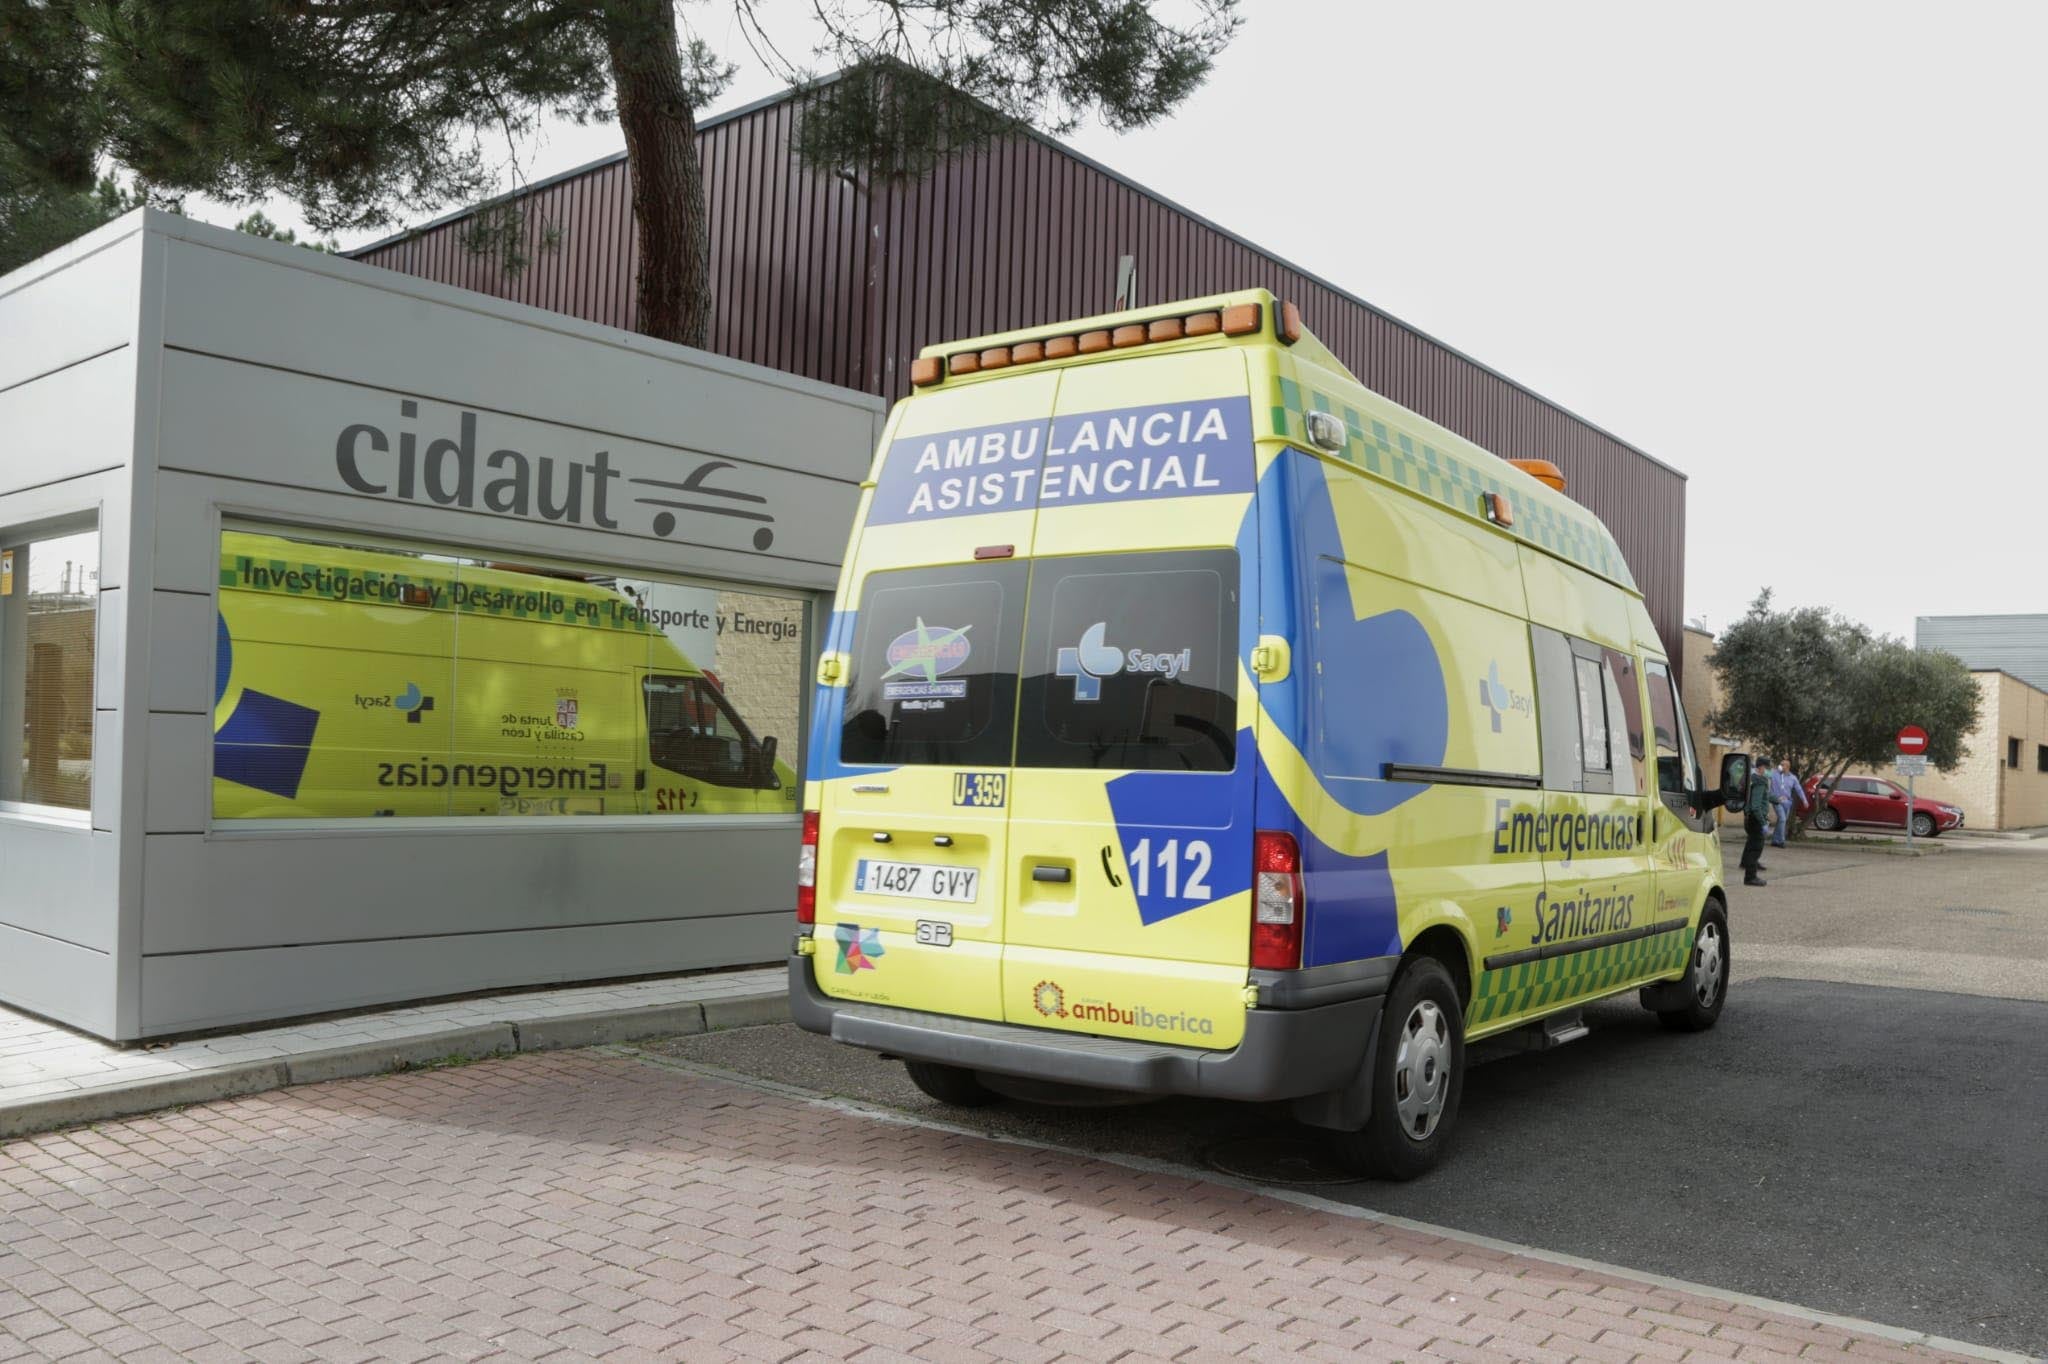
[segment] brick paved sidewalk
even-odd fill
[[[786,1007],[787,972],[778,967],[501,993],[308,1019],[151,1045],[121,1047],[0,1005],[0,1137],[316,1080],[366,1074],[449,1055],[544,1050],[650,1035],[684,1033],[782,1015]]]
[[[1221,1359],[1932,1359],[1941,1355],[1756,1309],[1294,1204],[1198,1180],[867,1117],[607,1051],[526,1055],[459,1068],[309,1086],[0,1145],[0,1359],[92,1357],[131,1359],[752,1359],[1186,1361]]]

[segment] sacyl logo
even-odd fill
[[[1124,672],[1161,674],[1168,680],[1176,679],[1192,667],[1192,648],[1156,653],[1137,649],[1121,650],[1105,643],[1106,622],[1096,622],[1083,632],[1076,647],[1059,647],[1056,656],[1056,676],[1073,679],[1075,687],[1074,699],[1078,702],[1094,702],[1100,699],[1101,679]]]
[[[1489,663],[1488,674],[1479,680],[1479,689],[1482,702],[1490,711],[1492,732],[1502,732],[1503,715],[1510,713],[1530,714],[1533,708],[1530,698],[1504,685],[1500,679],[1498,661]]]
[[[403,692],[396,694],[354,694],[354,702],[361,709],[390,708],[405,714],[408,723],[420,723],[424,714],[435,710],[434,696],[424,694],[416,683],[408,682]]]

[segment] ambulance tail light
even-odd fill
[[[1301,963],[1304,902],[1299,846],[1291,834],[1275,831],[1257,831],[1254,846],[1254,913],[1251,933],[1250,966],[1255,969],[1280,970],[1298,969]]]
[[[805,811],[802,816],[802,834],[798,860],[796,918],[800,925],[814,925],[816,914],[816,881],[817,849],[819,838],[819,815],[817,811]]]

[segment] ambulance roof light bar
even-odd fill
[[[1004,346],[962,350],[945,356],[931,355],[917,357],[911,365],[911,383],[917,389],[942,383],[947,376],[961,376],[1083,355],[1093,355],[1186,339],[1217,335],[1240,337],[1259,334],[1265,326],[1267,309],[1256,301],[1150,320],[1048,336]],[[1292,302],[1280,301],[1272,309],[1276,339],[1290,346],[1306,335],[1299,310]]]

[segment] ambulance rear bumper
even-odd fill
[[[1235,1049],[1219,1051],[1103,1037],[915,1011],[833,998],[817,989],[809,957],[794,955],[789,959],[790,1011],[797,1025],[840,1042],[902,1058],[951,1065],[978,1072],[1148,1095],[1182,1095],[1248,1101],[1285,1100],[1326,1093],[1353,1083],[1371,1047],[1391,970],[1349,971],[1349,980],[1322,984],[1302,1007],[1260,1007],[1247,1011],[1244,1036]],[[1262,1000],[1277,993],[1260,980]]]

